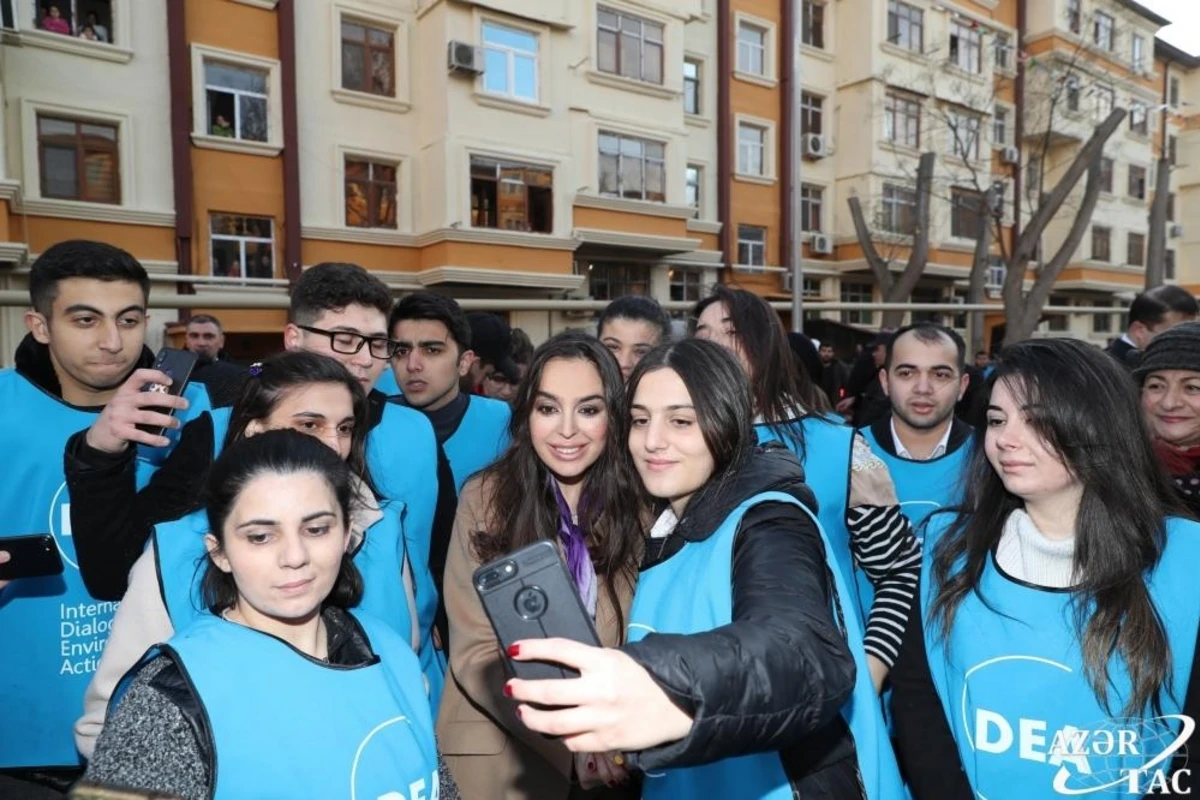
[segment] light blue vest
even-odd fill
[[[734,543],[743,515],[753,506],[770,501],[795,505],[801,513],[812,516],[793,496],[778,492],[767,492],[753,496],[738,506],[709,538],[701,542],[689,542],[672,557],[640,574],[630,615],[629,641],[638,641],[653,633],[688,635],[709,631],[732,622],[732,589],[730,581]],[[829,556],[831,544],[819,522],[813,518],[822,537],[841,613],[834,607],[834,617],[844,619],[844,633],[858,670],[853,695],[842,711],[853,735],[862,782],[869,800],[901,800],[905,795],[880,706],[871,681],[863,639],[864,634],[849,583]],[[642,793],[646,800],[674,800],[678,798],[736,798],[740,800],[792,800],[792,789],[777,751],[730,758],[697,767],[671,769],[647,775]]]
[[[480,396],[469,396],[467,409],[457,429],[442,445],[454,476],[456,493],[461,492],[462,487],[471,476],[493,464],[508,449],[511,411],[507,403]]]
[[[6,460],[0,487],[0,550],[5,536],[52,533],[66,569],[61,576],[15,581],[0,593],[0,768],[77,766],[80,762],[73,740],[73,723],[79,717],[83,695],[99,660],[117,603],[96,601],[89,595],[80,576],[72,536],[69,499],[63,468],[64,451],[68,437],[91,426],[100,412],[75,408],[35,386],[13,369],[0,370],[0,407],[5,411],[5,424],[0,427],[0,449]],[[135,480],[141,489],[171,448],[140,447]],[[201,384],[191,383],[183,393],[192,405],[178,416],[185,423],[208,408],[208,395]],[[177,431],[167,437],[177,442]]]
[[[1152,760],[1174,748],[1181,727],[1180,713],[1190,678],[1200,618],[1200,582],[1195,580],[1196,563],[1200,563],[1200,524],[1175,518],[1167,521],[1167,543],[1161,560],[1149,576],[1149,591],[1165,630],[1170,649],[1173,696],[1163,693],[1161,719],[1152,712],[1130,719],[1121,719],[1131,680],[1122,662],[1115,658],[1109,667],[1109,712],[1098,702],[1085,675],[1070,592],[1032,587],[1003,575],[989,555],[979,588],[990,607],[975,592],[967,593],[957,610],[948,642],[942,642],[938,627],[929,617],[933,594],[931,565],[934,546],[954,517],[948,514],[930,519],[920,597],[925,614],[925,639],[931,675],[957,746],[964,771],[976,794],[994,800],[1064,797],[1075,793],[1098,797],[1141,797],[1160,776]],[[1169,757],[1160,765],[1169,770]]]
[[[374,388],[389,398],[394,397],[402,396],[402,391],[397,381],[393,370],[390,368],[384,370]]]
[[[860,606],[855,567],[850,544],[850,535],[847,524],[850,474],[854,429],[847,425],[833,422],[827,418],[808,416],[800,420],[780,425],[756,424],[755,428],[760,445],[773,441],[784,445],[794,452],[804,469],[805,482],[814,493],[818,504],[817,514],[830,547],[835,563],[850,586],[856,606]],[[805,445],[803,456],[790,438],[782,433],[787,425],[802,425]],[[862,611],[856,612],[861,619],[865,619]]]
[[[870,445],[873,451],[888,467],[902,511],[910,521],[915,533],[921,533],[921,524],[932,513],[940,508],[954,506],[960,501],[962,492],[961,479],[969,463],[972,447],[969,441],[963,442],[957,449],[938,458],[924,461],[902,458],[892,454],[879,443],[869,426],[859,430]]]
[[[365,666],[351,668],[332,666],[308,658],[276,638],[206,613],[162,646],[173,657],[196,692],[209,724],[214,753],[213,797],[218,800],[264,797],[359,798],[363,800],[431,800],[438,795],[438,770],[433,725],[417,660],[405,641],[385,623],[355,611],[377,659]]]

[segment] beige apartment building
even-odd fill
[[[155,291],[169,293],[192,278],[202,291],[285,295],[287,281],[320,261],[352,261],[373,270],[398,292],[427,288],[465,298],[544,300],[650,294],[662,300],[694,301],[716,280],[737,283],[778,301],[790,297],[794,246],[805,261],[805,298],[850,301],[881,299],[853,231],[846,199],[861,198],[881,253],[900,270],[911,246],[916,165],[921,152],[937,152],[930,229],[930,258],[914,300],[949,303],[964,298],[980,201],[993,182],[1004,186],[1004,246],[1031,212],[1030,180],[1051,185],[1106,107],[1140,108],[1108,145],[1111,181],[1089,235],[1060,281],[1056,304],[1113,305],[1114,315],[1065,317],[1044,327],[1101,341],[1119,328],[1119,308],[1140,285],[1155,157],[1173,153],[1172,280],[1200,284],[1188,254],[1200,255],[1200,226],[1184,225],[1200,124],[1197,61],[1154,40],[1165,21],[1130,0],[209,0],[57,0],[63,20],[46,30],[43,0],[2,0],[0,104],[0,288],[21,288],[29,261],[53,242],[70,237],[98,238],[130,249],[159,278]],[[274,348],[284,314],[277,310],[222,311],[235,355]],[[590,320],[591,312],[511,311],[509,318],[536,338]],[[878,313],[812,312],[830,335],[877,327]],[[0,352],[11,353],[21,332],[20,309],[0,310]],[[1069,223],[1057,221],[1042,244],[1051,253]],[[994,266],[988,283],[999,284],[1004,267]]]

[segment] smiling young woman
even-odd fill
[[[1184,323],[1156,337],[1146,349],[1134,375],[1141,385],[1142,408],[1155,438],[1155,449],[1161,461],[1171,475],[1178,495],[1193,515],[1200,518],[1200,323]]]

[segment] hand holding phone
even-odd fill
[[[7,582],[15,579],[44,577],[62,574],[64,567],[58,549],[50,533],[34,535],[0,538],[0,553],[7,554],[7,558],[0,558],[0,582]]]
[[[172,416],[176,411],[186,409],[189,402],[180,396],[188,382],[198,357],[188,351],[165,348],[157,355],[154,369],[140,369],[133,372],[108,403],[86,434],[87,445],[110,454],[123,452],[131,443],[162,447],[169,445],[169,440],[163,435],[166,429],[179,427],[179,422]]]

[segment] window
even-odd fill
[[[1114,19],[1109,15],[1097,10],[1094,15],[1093,30],[1093,40],[1095,44],[1109,51],[1114,50]]]
[[[809,299],[819,299],[822,295],[822,281],[819,279],[807,278],[803,278],[802,297]]]
[[[762,176],[767,175],[766,164],[766,143],[767,133],[765,128],[761,126],[743,122],[738,124],[738,172],[743,175]]]
[[[869,303],[873,301],[873,288],[871,283],[856,282],[843,280],[840,287],[840,301],[846,303]],[[845,310],[840,313],[842,323],[868,325],[873,324],[873,311]]]
[[[807,92],[801,92],[801,106],[800,127],[801,133],[821,134],[823,130],[823,97]]]
[[[1004,283],[1007,275],[1007,266],[1000,255],[990,255],[985,282],[986,288],[993,291],[1002,289]]]
[[[1005,145],[1008,141],[1008,109],[1001,107],[995,107],[992,120],[993,124],[992,137],[993,143],[997,145]]]
[[[56,2],[40,2],[27,4],[35,13],[35,20],[37,28],[48,32],[77,37],[104,43],[113,43],[113,17],[111,0],[56,0]],[[52,6],[58,9],[58,15],[54,16],[49,10]]]
[[[914,287],[910,295],[910,302],[916,304],[942,303],[946,302],[941,289],[934,287]],[[923,322],[942,323],[942,314],[937,311],[911,311],[911,319],[913,323]]]
[[[881,227],[887,231],[904,235],[913,235],[916,221],[916,191],[906,187],[889,184],[885,184],[883,188],[882,203],[882,218],[880,222]]]
[[[1171,77],[1169,81],[1169,105],[1172,107],[1178,107],[1180,104],[1180,81],[1178,77]]]
[[[644,296],[650,293],[650,268],[645,265],[595,263],[587,265],[591,297],[597,300],[612,300],[623,296],[634,295]]]
[[[393,32],[357,22],[346,20],[341,23],[342,49],[342,88],[390,97],[395,97],[395,53]]]
[[[1129,233],[1127,239],[1127,265],[1133,267],[1145,267],[1145,235],[1138,233]]]
[[[1028,194],[1032,197],[1040,196],[1042,191],[1042,163],[1041,156],[1035,155],[1028,160],[1026,164],[1026,185]]]
[[[977,239],[981,232],[983,203],[983,197],[979,192],[955,187],[951,187],[951,235],[958,238],[971,239]]]
[[[1107,314],[1098,313],[1092,315],[1092,333],[1108,333],[1112,332],[1112,314]],[[1098,307],[1111,307],[1111,301],[1103,301],[1097,300],[1092,304]]]
[[[273,239],[273,219],[225,214],[210,214],[211,265],[211,275],[229,277],[274,278]]]
[[[921,105],[918,101],[902,95],[888,94],[885,101],[884,130],[884,139],[911,148],[918,148],[920,144]]]
[[[600,71],[619,75],[628,78],[658,84],[663,84],[664,29],[661,24],[622,12],[602,7],[598,7],[598,49],[597,66]]]
[[[762,268],[765,264],[766,228],[752,225],[739,224],[738,229],[737,254],[739,265]]]
[[[1078,78],[1072,75],[1067,77],[1065,83],[1065,94],[1067,111],[1078,112],[1080,109],[1080,100],[1081,96],[1080,85]]]
[[[697,115],[701,113],[700,66],[699,62],[689,59],[685,59],[684,64],[684,111],[688,114]]]
[[[1171,166],[1177,166],[1177,137],[1174,135],[1168,135],[1168,161]]]
[[[947,115],[949,152],[953,155],[966,159],[976,160],[980,158],[980,138],[981,118],[951,110]]]
[[[117,126],[112,125],[37,115],[37,134],[41,196],[45,198],[65,199],[115,204],[121,201]]]
[[[1082,21],[1081,0],[1067,0],[1067,20],[1068,28],[1072,33],[1079,34],[1082,30]]]
[[[1003,70],[1008,70],[1012,62],[1012,47],[1008,36],[999,33],[994,36],[993,49],[994,65],[996,69]]]
[[[1105,193],[1112,194],[1114,190],[1114,160],[1103,156],[1100,160],[1100,177],[1099,175],[1100,190]]]
[[[666,199],[665,158],[665,143],[607,132],[601,132],[599,139],[600,194],[663,203]]]
[[[1095,226],[1092,228],[1091,245],[1091,260],[1105,262],[1111,261],[1111,230],[1106,227]]]
[[[1129,119],[1130,132],[1144,136],[1148,134],[1148,117],[1146,105],[1138,101],[1131,101]]]
[[[824,49],[824,4],[815,0],[803,0],[802,11],[802,43],[817,48]]]
[[[345,208],[346,226],[351,227],[378,228],[396,228],[397,168],[396,164],[388,164],[348,157],[345,161]]]
[[[1047,314],[1047,329],[1052,332],[1068,332],[1070,319],[1068,314]],[[1069,306],[1069,302],[1067,298],[1062,296],[1052,296],[1049,301],[1049,306],[1054,307],[1064,307]]]
[[[1115,94],[1113,88],[1103,87],[1095,87],[1095,105],[1096,121],[1103,121],[1112,113],[1115,102]]]
[[[951,22],[950,45],[950,62],[956,66],[970,73],[980,73],[981,69],[982,36],[977,24],[956,19]]]
[[[1131,63],[1135,72],[1141,71],[1144,67],[1145,53],[1145,40],[1143,36],[1136,34],[1131,34]]]
[[[538,101],[538,36],[532,32],[500,25],[493,22],[484,22],[482,28],[484,59],[483,90],[490,93],[507,96],[520,101],[533,102]]]
[[[1165,216],[1167,222],[1175,222],[1175,193],[1172,192],[1168,194]]]
[[[204,65],[208,118],[208,131],[210,135],[251,141],[266,142],[268,138],[268,72],[210,61],[206,61]]]
[[[807,184],[802,184],[800,192],[801,214],[801,231],[806,232],[822,232],[823,205],[823,188]]]
[[[552,233],[553,203],[552,191],[553,175],[551,168],[472,156],[470,161],[471,179],[471,221],[473,227],[544,233]]]
[[[700,217],[702,190],[702,169],[694,165],[688,165],[686,169],[685,194],[685,199],[687,204],[694,209],[693,217]]]
[[[768,33],[765,28],[739,20],[737,34],[737,70],[746,73],[761,76],[767,75],[766,45]]]
[[[1165,267],[1165,278],[1171,280],[1176,279],[1176,255],[1175,251],[1171,249],[1167,249],[1164,253]]]
[[[923,10],[898,0],[889,0],[888,9],[888,42],[910,51],[919,53],[923,52]]]
[[[703,293],[702,288],[702,270],[675,267],[669,270],[669,292],[670,300],[674,302],[699,302]]]
[[[1145,200],[1147,187],[1147,178],[1146,169],[1140,166],[1130,165],[1128,177],[1128,195],[1137,199]]]

